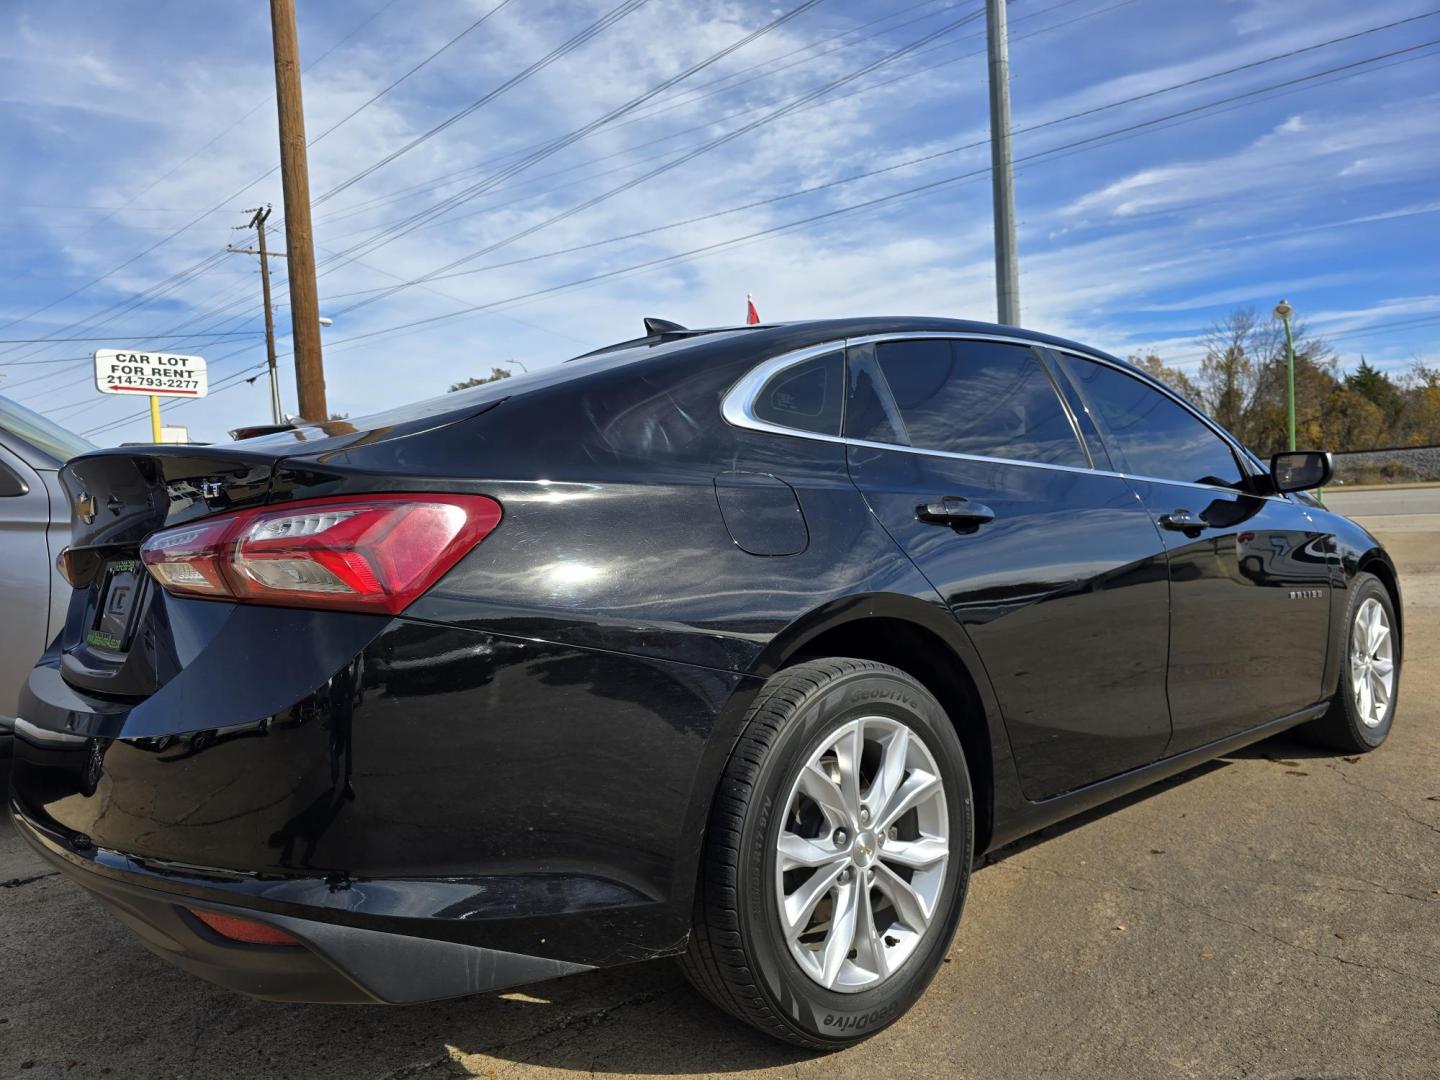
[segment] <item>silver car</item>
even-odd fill
[[[71,589],[55,568],[55,560],[69,539],[71,510],[56,473],[68,458],[95,448],[91,443],[10,400],[0,397],[0,762],[7,767],[13,741],[13,716],[21,687],[36,659],[61,629]]]

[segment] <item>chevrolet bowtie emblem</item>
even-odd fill
[[[93,523],[96,515],[96,501],[88,492],[82,492],[75,497],[75,511],[80,520],[87,525]]]

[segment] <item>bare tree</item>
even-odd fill
[[[1253,410],[1261,369],[1280,344],[1274,329],[1259,318],[1254,308],[1238,308],[1224,320],[1214,324],[1203,340],[1207,350],[1199,368],[1199,382],[1203,404],[1222,425],[1238,433],[1243,429],[1247,417]]]
[[[1156,353],[1150,352],[1143,356],[1131,355],[1129,361],[1192,402],[1203,407],[1204,402],[1199,387],[1183,371],[1165,364]]]

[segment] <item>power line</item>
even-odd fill
[[[544,149],[513,165],[507,176],[581,138],[612,120],[669,89],[683,80],[753,42],[800,15],[822,0],[807,0],[696,64],[669,78],[632,100],[568,135],[545,145]],[[347,261],[353,261],[354,248],[341,254]],[[453,122],[461,114],[456,114],[445,123]]]
[[[134,340],[138,338],[154,340],[179,337],[183,338],[227,336],[253,336],[253,331],[235,331],[223,332],[209,331],[207,332],[192,332],[180,334],[140,334],[97,336],[84,336],[33,338],[0,338],[0,343],[42,343],[84,341]]]
[[[988,138],[949,148],[909,160],[763,200],[758,200],[711,214],[700,215],[667,225],[634,232],[618,237],[465,271],[455,272],[452,268],[503,246],[520,237],[537,231],[550,222],[540,223],[521,233],[483,248],[436,271],[412,280],[410,284],[443,279],[510,266],[638,237],[698,222],[782,200],[869,178],[899,169],[986,145]],[[1438,9],[1425,15],[1401,20],[1272,55],[1246,64],[1225,69],[1065,115],[1014,129],[1012,135],[1026,134],[1182,89],[1346,41],[1439,13]],[[372,299],[347,306],[340,311],[348,312],[374,300],[384,299],[405,286],[377,288]],[[556,221],[586,206],[583,202],[581,206],[549,220]],[[616,192],[641,181],[642,177],[619,187]],[[649,175],[657,175],[660,170],[653,170]],[[683,158],[667,167],[683,162]]]
[[[649,0],[625,0],[620,4],[541,58],[454,114],[316,198],[312,205],[320,205],[462,120],[506,92],[586,43],[645,4]]]
[[[335,341],[335,345],[364,339],[520,301],[679,260],[697,257],[708,251],[730,246],[839,215],[885,204],[963,179],[985,174],[988,170],[983,170],[948,178],[865,202],[703,247],[555,286],[428,318],[385,328]],[[1253,105],[1257,96],[1340,73],[1343,79],[1362,73],[1359,68],[1389,57],[1404,55],[1439,44],[1437,40],[1383,54],[1224,98],[1027,155],[1017,161],[1030,161],[1061,156],[1062,151],[1074,151],[1123,134],[1170,123],[1222,105],[1244,100]],[[1060,121],[1056,119],[1035,127],[1047,126]],[[129,422],[127,417],[114,423]],[[1428,58],[1411,56],[1411,60]]]
[[[453,180],[511,160],[528,152],[546,146],[547,142],[539,142],[486,161],[393,190],[375,198],[356,203],[321,217],[321,221],[332,222],[384,203],[398,201],[413,194],[436,189]],[[718,118],[710,118],[704,123],[672,132],[660,138],[645,141],[603,156],[590,162],[549,173],[546,177],[557,176],[584,168],[588,165],[627,155],[637,150],[711,127],[715,123],[759,111],[767,106],[762,104],[735,111]],[[950,65],[972,56],[982,54],[984,50],[957,55],[934,65],[929,65],[894,78],[878,82],[847,94],[835,96],[816,105],[826,105],[891,85],[941,67]],[[1101,15],[1136,2],[1138,0],[1121,0],[1106,6],[1049,26],[1041,27],[1026,34],[1012,36],[1012,42],[1023,40],[1060,29],[1078,22]],[[1058,0],[1060,1],[1014,19],[1016,23],[1031,19],[1077,2],[1077,0]],[[614,124],[612,129],[623,127],[657,115],[671,107],[641,113]],[[833,39],[825,38],[773,59],[780,59],[815,47]],[[923,55],[945,48],[947,43],[942,41],[928,48],[917,51],[916,56]],[[862,24],[837,36],[847,35],[870,24]],[[959,4],[947,4],[932,15],[957,6]],[[731,76],[724,76],[700,87],[710,86]],[[983,35],[973,34],[956,40],[969,40]],[[755,65],[734,74],[742,73],[762,65]],[[913,9],[907,8],[893,14],[902,14]],[[840,50],[829,50],[824,56]],[[723,87],[726,92],[736,87]]]
[[[250,186],[272,173],[272,169],[214,207],[206,211],[160,241],[112,269],[26,315],[0,325],[0,330],[29,319],[75,296],[124,269],[140,258],[182,233],[206,217],[225,211],[225,205]],[[153,180],[134,196],[138,197],[147,193],[241,124],[267,102],[261,102],[170,170]],[[307,71],[319,64],[340,46],[352,38],[398,0],[389,0],[383,6],[308,66]],[[95,225],[103,224],[108,217]]]
[[[210,209],[203,212],[164,237],[135,255],[132,256],[110,270],[89,281],[66,294],[18,319],[0,325],[0,331],[15,323],[25,321],[88,289],[94,285],[114,275],[155,250],[187,231],[192,227],[209,216],[218,212],[222,212],[226,210],[227,206],[251,187],[272,175],[278,170],[279,166],[276,165],[247,183]],[[362,109],[371,105],[401,81],[408,76],[409,73],[400,80],[398,80],[380,94],[374,97],[363,106],[324,132],[317,138],[321,138],[331,133],[343,124],[347,122],[360,112]],[[391,0],[386,4],[369,19],[368,18],[361,28],[366,25],[395,2],[395,0]],[[455,40],[466,35],[474,28],[474,24],[459,34]],[[232,129],[240,123],[260,107],[256,105],[256,109],[252,109],[249,113],[234,125],[232,125]],[[219,135],[208,144],[207,142],[206,147],[218,141]],[[84,325],[82,324],[90,319],[86,319],[77,324],[71,324],[72,326]],[[632,0],[632,2],[641,3],[647,2],[645,0]],[[320,61],[318,60],[307,67],[306,71]],[[504,0],[500,6],[510,2],[510,0]],[[341,41],[347,40],[359,29]],[[147,187],[140,194],[151,189]],[[440,51],[448,47],[447,43]],[[109,309],[102,309],[102,313]],[[323,55],[319,60],[325,59]],[[432,54],[431,59],[437,54]],[[197,154],[202,151],[196,151]],[[325,56],[329,55],[328,51]],[[192,154],[191,157],[197,156]]]
[[[765,236],[844,214],[911,197],[930,189],[987,174],[988,169],[980,169],[872,200],[711,245],[551,287],[425,319],[346,338],[332,343],[336,345],[513,303],[519,302],[565,289],[580,287],[625,274],[653,268],[667,263],[701,257],[707,252],[754,241]],[[1284,87],[1305,83],[1339,72],[1350,72],[1339,77],[1346,78],[1365,73],[1354,69],[1393,55],[1407,54],[1440,42],[1436,41],[1348,64],[1217,100],[1035,153],[1017,159],[1017,163],[1038,162],[1042,159],[1055,159],[1098,146],[1100,141],[1133,135],[1141,130],[1198,118],[1199,113],[1241,100],[1253,105],[1257,96]],[[1427,58],[1411,56],[1411,60]]]
[[[1256,92],[1267,92],[1272,91],[1273,88],[1261,88],[1261,91]],[[1207,108],[1214,108],[1217,102],[1212,102]],[[1154,122],[1166,122],[1166,118],[1161,118],[1161,121],[1151,121]],[[1052,123],[1057,121],[1046,121],[1045,126]],[[1329,72],[1321,72],[1317,75],[1325,75]],[[1221,99],[1221,101],[1228,101],[1228,99]],[[1247,95],[1239,95],[1243,97]]]
[[[982,12],[976,11],[924,36],[818,88],[809,92],[749,123],[702,143],[673,161],[664,163],[642,174],[565,210],[443,266],[417,279],[414,283],[425,281],[571,217],[731,142],[763,125],[784,117],[802,105],[819,97],[911,52],[959,26],[977,19]],[[380,296],[348,306],[347,311],[400,291],[409,286],[401,285]]]
[[[718,51],[577,129],[547,143],[501,170],[434,207],[425,210],[387,228],[388,237],[377,243],[375,237],[353,246],[340,254],[347,256],[363,249],[368,252],[419,227],[420,222],[433,218],[451,207],[474,197],[535,164],[577,142],[697,73],[804,13],[821,0],[805,0],[758,29],[740,38]]]
[[[344,117],[311,139],[307,145],[313,146],[367,108],[374,104],[467,36],[485,23],[493,16],[509,5],[514,0],[501,0],[458,34],[450,38],[440,47],[386,86]]]
[[[888,204],[965,180],[987,175],[990,170],[986,167],[932,181],[903,190],[760,230],[741,236],[708,244],[679,253],[665,256],[497,301],[482,304],[336,340],[336,346],[422,325],[428,325],[502,304],[511,303],[673,262],[843,215]],[[1081,147],[1089,146],[1112,137],[1152,127],[1182,117],[1194,115],[1220,105],[1254,97],[1265,92],[1306,82],[1440,44],[1439,38],[1421,44],[1393,51],[1234,95],[1151,119],[1138,122],[1015,158],[1016,164],[1034,161]]]

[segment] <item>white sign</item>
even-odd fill
[[[196,398],[206,396],[208,388],[206,364],[202,357],[129,350],[106,349],[95,352],[96,389],[105,394],[134,394]]]

